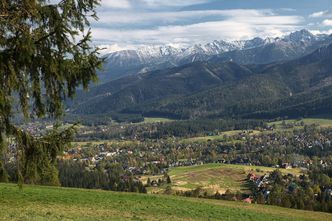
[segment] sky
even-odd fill
[[[127,49],[134,49],[148,45],[170,45],[176,47],[186,47],[195,44],[203,44],[217,40],[224,40],[229,41],[250,39],[256,37],[278,37],[297,30],[307,29],[316,34],[323,33],[332,34],[332,0],[103,0],[98,10],[99,21],[92,21],[93,44],[106,48],[110,52]]]

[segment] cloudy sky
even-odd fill
[[[98,11],[99,20],[92,23],[92,28],[95,44],[106,46],[110,52],[123,49],[131,49],[146,45],[162,45],[185,46],[197,43],[204,43],[216,40],[236,40],[249,39],[258,36],[263,37],[272,36],[270,37],[280,36],[295,30],[299,30],[305,28],[315,33],[332,33],[332,0],[102,0],[102,4]]]

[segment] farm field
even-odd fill
[[[24,186],[23,190],[19,190],[16,185],[8,184],[0,184],[0,209],[1,207],[0,219],[5,221],[12,220],[80,220],[167,220],[217,220],[240,221],[245,220],[266,221],[270,220],[279,221],[326,221],[332,219],[332,215],[330,214],[307,211],[302,211],[269,206],[256,205],[252,205],[239,202],[231,202],[169,196],[126,193],[119,193],[94,190],[71,189],[65,188],[33,186]]]
[[[332,119],[324,118],[305,118],[298,120],[294,119],[286,120],[284,122],[287,124],[301,123],[302,122],[306,125],[316,124],[320,126],[321,127],[327,128],[328,127],[332,127]],[[283,121],[274,121],[276,122],[272,122],[268,124],[270,125],[275,125],[280,127],[281,126]]]
[[[179,142],[185,143],[200,142],[216,141],[225,142],[225,137],[230,137],[244,133],[249,136],[258,135],[264,133],[273,133],[273,131],[248,130],[247,130],[233,130],[221,132],[217,135],[209,136],[201,136],[186,138],[179,138]],[[309,125],[316,124],[323,128],[332,127],[332,119],[324,118],[305,118],[300,120],[292,119],[284,121],[287,124],[293,124],[295,128],[304,128],[300,125],[302,121],[305,125]],[[122,145],[130,144],[133,142],[137,142],[139,141],[125,140],[95,140],[97,141],[77,142],[72,142],[72,144],[78,144],[84,146],[89,143],[93,145],[97,145],[105,143],[111,144],[114,143]],[[148,123],[154,123],[158,122],[162,123],[171,122],[175,120],[164,118],[145,118],[145,121],[137,124]],[[283,121],[278,121],[277,121],[267,123],[271,126],[274,125],[277,131],[286,131],[290,129],[282,127]],[[239,139],[238,140],[234,139],[235,140],[228,140],[227,143],[234,143],[243,142],[243,140]]]
[[[179,167],[170,169],[169,175],[172,181],[172,189],[176,191],[182,191],[191,190],[196,188],[201,187],[206,190],[212,194],[216,192],[223,193],[227,190],[231,190],[233,192],[239,191],[246,192],[246,182],[245,180],[249,172],[252,172],[258,175],[263,175],[266,173],[271,172],[276,169],[274,168],[255,166],[232,165],[230,164],[205,164],[205,165],[185,167]],[[290,173],[296,175],[301,175],[301,170],[297,168],[295,169],[279,169],[282,173],[286,174]],[[148,192],[154,193],[158,193],[164,191],[166,187],[151,187]],[[160,178],[160,176],[144,176],[146,177],[142,177],[142,182],[146,182],[147,178],[149,177],[151,180]]]
[[[145,117],[144,120],[143,124],[144,123],[156,123],[165,122],[169,122],[174,121],[174,120],[167,118],[157,118]]]
[[[92,145],[90,146],[105,144],[105,143],[109,145],[114,144],[121,146],[124,145],[129,145],[135,143],[139,143],[139,141],[127,140],[102,140],[98,141],[81,141],[83,142],[77,141],[71,142],[72,145],[76,146],[78,145],[83,146]]]
[[[300,120],[294,119],[287,120],[283,121],[279,121],[269,122],[268,125],[272,126],[273,124],[276,128],[276,130],[281,131],[285,131],[290,129],[283,128],[282,125],[284,121],[287,124],[294,124],[296,128],[302,128],[304,127],[300,125],[302,121],[304,126],[305,125],[309,125],[316,124],[323,128],[325,128],[332,127],[332,119],[324,118],[305,118]],[[262,133],[271,133],[271,131],[247,130],[231,130],[233,131],[228,131],[222,132],[221,131],[219,135],[210,136],[194,137],[182,139],[182,142],[188,143],[193,142],[206,142],[210,140],[213,141],[225,141],[225,136],[232,136],[240,134],[244,132],[248,135],[258,135]],[[242,140],[232,140],[231,142],[233,143],[242,142]]]
[[[256,130],[249,131],[243,130],[231,130],[233,131],[228,131],[222,132],[218,135],[213,136],[209,136],[195,137],[183,139],[182,142],[190,143],[191,142],[205,142],[210,140],[219,141],[223,141],[225,140],[225,136],[233,136],[244,132],[249,135],[256,135],[261,133],[260,131]],[[235,140],[232,142],[241,142],[241,140]]]

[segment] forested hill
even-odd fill
[[[137,75],[122,78],[91,89],[90,93],[81,93],[74,102],[73,111],[77,113],[86,113],[90,114],[103,113],[113,111],[119,111],[125,108],[128,108],[134,105],[144,104],[171,98],[179,98],[193,94],[213,87],[231,82],[235,82],[253,74],[251,70],[245,66],[242,66],[232,62],[220,63],[197,62],[192,64],[174,68]]]
[[[175,116],[181,118],[194,118],[214,116],[258,116],[263,117],[286,116],[304,116],[313,112],[317,114],[330,112],[332,80],[332,45],[325,46],[306,56],[295,60],[264,65],[242,65],[232,62],[223,63],[218,61],[198,62],[180,67],[128,77],[113,81],[95,88],[89,94],[81,94],[71,107],[72,112],[83,114],[90,114],[114,112],[142,114],[146,116]]]
[[[232,116],[236,115],[241,116],[269,117],[288,116],[296,117],[314,114],[327,114],[331,113],[332,99],[332,45],[322,48],[307,56],[293,61],[276,64],[265,65],[252,68],[255,73],[237,82],[233,82],[210,89],[193,95],[169,102],[165,105],[160,105],[156,108],[163,113],[175,113],[181,116],[186,116],[190,117],[215,115],[220,116]]]

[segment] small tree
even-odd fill
[[[167,186],[164,192],[164,193],[169,195],[172,194],[172,190],[171,186]]]
[[[167,184],[171,184],[171,179],[169,175],[167,175]]]
[[[263,193],[261,192],[259,192],[257,198],[257,203],[260,204],[265,204],[265,198]]]
[[[218,190],[215,194],[215,199],[221,199],[221,195]]]
[[[292,205],[288,195],[286,194],[285,193],[282,197],[281,202],[281,206],[284,207],[290,208]]]
[[[162,179],[159,178],[158,181],[158,186],[161,186],[163,183]]]
[[[147,180],[146,187],[150,187],[151,185],[151,181],[149,177]]]

